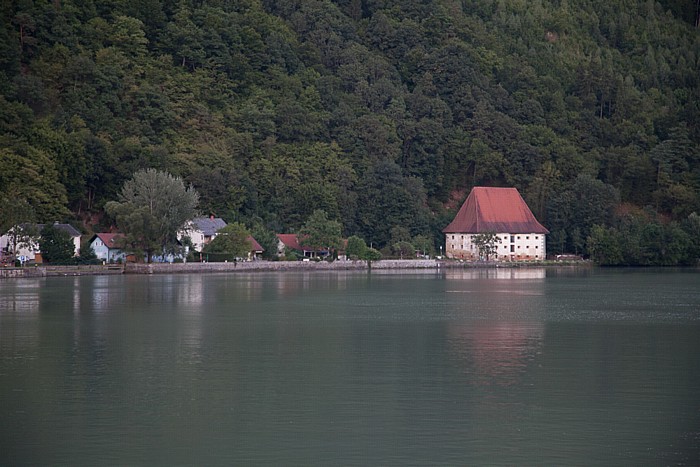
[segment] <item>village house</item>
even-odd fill
[[[41,263],[42,259],[40,249],[40,241],[41,231],[45,228],[46,224],[36,224],[33,229],[38,234],[27,242],[19,245],[15,248],[12,229],[0,237],[0,249],[4,255],[11,255],[16,249],[16,258],[24,258],[24,261]],[[69,224],[55,222],[53,225],[56,229],[66,232],[70,237],[74,247],[74,256],[79,256],[81,243],[81,234],[76,228]]]
[[[119,262],[124,262],[127,256],[120,246],[124,238],[122,234],[118,233],[96,233],[89,241],[89,245],[94,252],[97,258],[108,263]]]
[[[474,187],[452,222],[443,231],[446,241],[446,258],[473,260],[479,259],[479,250],[472,241],[474,234],[495,233],[502,242],[496,243],[497,249],[493,259],[504,261],[529,261],[546,259],[546,235],[550,232],[538,222],[516,188]]]
[[[180,240],[187,235],[191,240],[195,251],[201,252],[204,246],[213,240],[216,236],[218,231],[226,226],[227,224],[223,219],[212,216],[206,217],[201,217],[195,218],[188,222],[185,231],[179,233],[178,237]]]
[[[278,242],[277,254],[279,258],[285,255],[285,249],[293,250],[305,258],[311,258],[319,256],[326,256],[329,251],[315,249],[309,246],[302,246],[299,241],[297,234],[277,234]]]
[[[257,241],[252,235],[247,238],[251,245],[251,250],[248,255],[249,260],[261,259],[264,249]]]

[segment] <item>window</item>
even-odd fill
[[[520,249],[521,247],[519,244],[517,248]]]
[[[515,251],[514,249],[514,245],[511,244],[510,247],[510,252],[514,252]]]
[[[515,242],[515,237],[511,235],[510,238],[510,242],[513,243]]]
[[[526,240],[529,240],[529,236],[526,236]]]
[[[538,236],[533,237],[535,238],[536,241],[538,238]]]
[[[535,246],[535,249],[538,249],[538,246]]]

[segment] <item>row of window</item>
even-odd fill
[[[521,236],[510,236],[510,240],[512,244],[514,242],[516,238],[519,240],[521,239]],[[508,237],[506,236],[504,236],[503,240],[507,242],[508,241]],[[529,240],[530,237],[529,236],[525,236],[525,240]],[[540,238],[538,236],[534,236],[534,239],[537,240]],[[451,239],[453,240],[455,239],[455,235],[452,235]],[[462,235],[460,240],[464,240],[464,235]]]
[[[515,248],[515,245],[510,245],[510,251],[513,252]],[[470,250],[474,250],[474,244],[469,244]],[[452,244],[452,249],[456,249],[456,245]],[[465,248],[463,244],[462,244],[460,249],[464,250]],[[503,245],[503,248],[506,249],[508,248],[508,245]],[[528,249],[531,247],[528,245],[524,248]],[[520,244],[519,246],[518,244],[517,249],[521,249],[521,248]],[[534,246],[535,249],[538,249],[538,245]]]

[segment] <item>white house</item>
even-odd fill
[[[121,261],[123,263],[126,259],[126,254],[120,247],[121,243],[120,242],[124,237],[118,233],[97,233],[90,239],[89,244],[93,250],[97,258],[109,263]]]
[[[41,231],[45,228],[46,224],[36,224],[33,228],[37,235],[25,242],[22,242],[18,245],[14,245],[14,237],[12,229],[0,237],[0,248],[4,254],[10,255],[16,250],[16,257],[25,257],[27,261],[34,261],[41,262],[40,250],[39,246]],[[74,247],[74,256],[80,255],[81,237],[80,232],[71,225],[56,222],[52,225],[57,229],[66,232],[70,237]]]
[[[546,234],[550,232],[538,222],[516,188],[506,188],[474,187],[452,222],[444,229],[446,246],[446,257],[457,259],[479,259],[479,250],[472,240],[475,234],[496,233],[501,243],[496,243],[497,249],[494,259],[510,261],[534,261],[546,259]]]
[[[184,231],[182,231],[177,235],[180,240],[186,236],[189,236],[195,250],[201,252],[203,247],[216,237],[218,231],[227,225],[223,219],[212,216],[208,217],[201,217],[195,218],[188,222]]]

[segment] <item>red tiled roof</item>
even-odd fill
[[[119,248],[118,244],[119,240],[123,239],[123,234],[119,233],[96,233],[94,237],[99,237],[104,244],[109,248]]]
[[[302,251],[305,249],[299,244],[298,239],[296,234],[277,234],[278,239],[287,247],[295,250]]]
[[[264,251],[264,249],[256,240],[253,236],[248,236],[247,240],[251,243],[252,252],[253,251],[257,252],[260,251],[260,252]]]
[[[506,188],[474,187],[452,222],[444,229],[442,233],[482,233],[486,232],[505,233],[549,233],[549,231],[538,222],[516,188]]]

